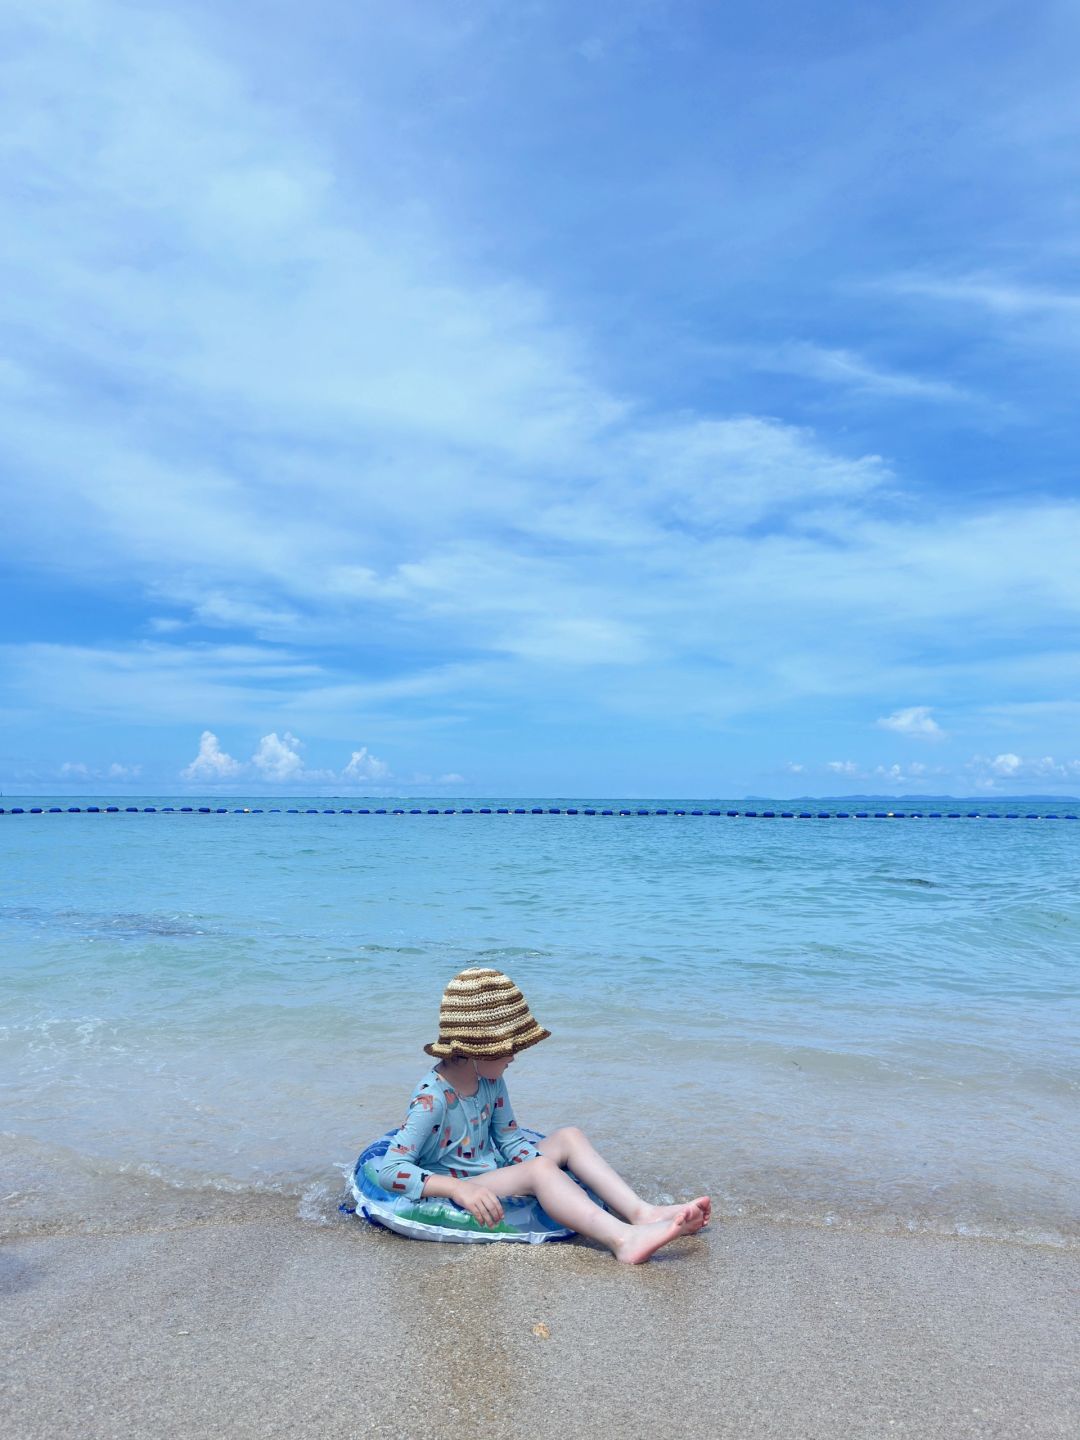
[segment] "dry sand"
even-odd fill
[[[719,1222],[703,1236],[681,1240],[644,1268],[624,1268],[584,1242],[534,1247],[432,1245],[406,1241],[349,1219],[321,1228],[278,1214],[249,1222],[119,1234],[55,1235],[13,1241],[2,1252],[5,1377],[0,1425],[12,1440],[168,1437],[437,1437],[668,1437],[672,1440],[775,1437],[1076,1437],[1080,1432],[1078,1325],[1080,1254],[982,1241],[888,1236],[749,1222]]]

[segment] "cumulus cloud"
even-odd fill
[[[1052,756],[1026,757],[1013,752],[1002,752],[995,755],[974,755],[969,760],[948,764],[933,765],[918,761],[869,764],[862,765],[852,760],[829,761],[818,769],[790,764],[783,768],[789,773],[800,774],[810,768],[812,773],[838,777],[886,791],[909,788],[925,792],[962,794],[970,790],[1020,793],[1035,788],[1051,791],[1074,790],[1080,786],[1080,759],[1058,759]]]
[[[885,717],[879,718],[876,723],[880,727],[911,738],[926,740],[940,740],[945,738],[946,733],[932,717],[930,707],[922,706],[913,706],[900,709]]]
[[[1005,776],[1013,776],[1021,769],[1023,762],[1020,757],[1012,753],[1002,753],[989,762],[989,767],[995,774]]]
[[[841,777],[847,781],[888,788],[912,786],[924,786],[931,780],[942,784],[951,774],[945,766],[934,767],[921,762],[864,764],[851,760],[827,761],[819,773]],[[808,767],[802,766],[795,767],[788,765],[787,770],[792,773],[801,773]]]
[[[301,742],[287,730],[282,738],[274,731],[261,738],[251,762],[254,769],[264,779],[285,783],[301,778],[304,773],[304,764],[299,752]]]
[[[923,783],[931,776],[942,776],[948,773],[944,767],[930,767],[920,762],[912,762],[906,765],[895,763],[888,765],[876,765],[872,773],[874,778],[892,784],[906,785]]]
[[[978,755],[973,758],[968,767],[981,782],[992,784],[999,780],[1012,781],[1060,783],[1080,783],[1080,759],[1067,759],[1059,760],[1052,756],[1032,757],[1027,758],[1012,752],[1004,752],[991,757]]]
[[[386,781],[391,774],[389,765],[371,754],[365,746],[353,752],[343,771],[343,778],[350,781]]]
[[[183,780],[217,785],[245,777],[280,786],[343,784],[355,784],[359,781],[384,784],[393,779],[389,764],[371,753],[365,745],[355,750],[341,771],[306,766],[302,753],[305,744],[288,729],[281,734],[273,731],[261,736],[249,761],[239,761],[222,751],[217,735],[206,729],[201,736],[198,755],[180,773]]]
[[[204,730],[200,738],[199,750],[196,756],[181,772],[181,778],[190,781],[206,781],[212,783],[220,783],[236,777],[241,774],[244,767],[221,749],[217,736],[209,730]]]

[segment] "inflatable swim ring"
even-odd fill
[[[503,1200],[504,1218],[493,1228],[481,1226],[469,1212],[442,1197],[416,1200],[387,1192],[379,1185],[377,1176],[381,1160],[395,1131],[390,1131],[365,1149],[358,1159],[350,1180],[358,1216],[410,1238],[433,1241],[476,1242],[504,1241],[533,1243],[569,1238],[577,1233],[552,1221],[533,1196],[508,1197]],[[534,1143],[543,1138],[539,1133],[522,1127],[519,1132]]]

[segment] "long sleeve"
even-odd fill
[[[506,1164],[519,1163],[537,1157],[540,1153],[536,1146],[521,1134],[510,1101],[505,1081],[499,1078],[493,1104],[490,1135],[493,1145],[501,1154]]]
[[[378,1173],[379,1184],[390,1193],[417,1199],[422,1196],[423,1186],[432,1170],[421,1165],[421,1157],[439,1131],[446,1114],[446,1102],[440,1087],[423,1082],[414,1093],[405,1122],[390,1140],[384,1163]]]

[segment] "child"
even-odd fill
[[[498,970],[473,968],[461,972],[446,988],[440,1009],[438,1041],[423,1048],[440,1062],[423,1079],[413,1094],[405,1123],[392,1138],[378,1179],[385,1190],[412,1198],[444,1196],[471,1213],[484,1226],[495,1226],[504,1216],[500,1198],[531,1193],[554,1220],[604,1244],[624,1263],[641,1264],[663,1245],[680,1236],[696,1233],[710,1221],[710,1197],[679,1205],[658,1206],[645,1203],[597,1152],[580,1130],[570,1127],[557,1130],[535,1145],[520,1134],[502,1075],[517,1054],[551,1035],[532,1016],[519,989]],[[602,1198],[622,1219],[596,1205],[565,1168]]]

